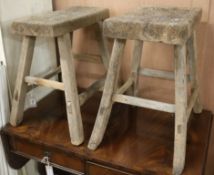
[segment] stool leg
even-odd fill
[[[175,103],[176,107],[175,118],[175,131],[174,150],[173,171],[173,175],[180,175],[182,172],[184,167],[185,161],[186,147],[187,127],[187,85],[186,64],[186,46],[184,45],[182,46],[178,45],[180,46],[175,46]]]
[[[140,67],[140,63],[142,54],[143,45],[143,41],[137,40],[135,40],[134,43],[134,47],[132,55],[133,59],[132,57],[132,74],[133,80],[132,93],[135,97],[137,95],[138,79],[138,71]]]
[[[18,70],[18,72],[15,85],[14,93],[12,101],[12,108],[11,112],[10,121],[11,125],[16,126],[21,123],[21,122],[23,118],[24,106],[25,102],[25,98],[27,91],[27,83],[25,83],[25,76],[29,75],[32,62],[33,54],[35,43],[35,37],[24,36],[23,38],[21,52],[19,65]]]
[[[189,55],[189,61],[190,71],[190,75],[192,83],[192,92],[194,92],[194,90],[198,89],[198,81],[197,60],[197,54],[196,37],[196,33],[194,32],[193,36],[189,39],[187,43],[187,47]],[[201,113],[203,108],[199,98],[199,91],[197,91],[198,93],[193,109],[194,112],[197,113]]]
[[[79,99],[78,95],[76,79],[75,72],[75,68],[74,61],[71,50],[71,43],[70,34],[66,34],[57,38],[59,46],[60,58],[61,68],[62,74],[62,78],[64,85],[67,110],[67,114],[69,130],[72,144],[76,145],[80,145],[83,142],[84,138],[83,128],[81,115],[80,110]]]
[[[98,38],[99,47],[101,55],[102,62],[103,64],[107,71],[108,69],[109,62],[110,56],[110,55],[108,47],[107,39],[103,34],[103,22],[98,22],[97,25],[98,30],[97,33],[98,34],[97,38],[98,36],[97,40]]]
[[[101,101],[97,117],[95,123],[90,140],[88,146],[89,149],[94,150],[98,147],[102,140],[108,123],[109,118],[113,103],[112,98],[113,94],[116,90],[117,85],[118,81],[120,66],[120,59],[122,56],[125,44],[125,40],[122,40],[116,39],[114,43],[111,59],[110,60],[109,67],[108,71]]]

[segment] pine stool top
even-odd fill
[[[76,6],[68,9],[40,14],[36,16],[33,16],[20,19],[16,20],[12,25],[12,31],[17,34],[31,36],[53,37],[61,35],[79,28],[85,27],[87,26],[105,19],[105,18],[109,17],[109,13],[108,9],[103,8],[91,7],[86,7]]]
[[[143,7],[145,8],[140,8],[134,12],[128,13],[122,16],[110,18],[104,21],[104,34],[109,37],[115,38],[126,39],[137,39],[147,41],[161,42],[169,44],[181,44],[185,43],[188,38],[190,37],[195,26],[200,20],[202,12],[201,9],[197,8],[188,9],[186,8],[173,8],[151,7]]]

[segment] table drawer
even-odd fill
[[[12,150],[16,153],[18,154],[22,154],[26,156],[29,156],[29,158],[37,159],[41,160],[48,152],[48,154],[50,158],[50,162],[57,165],[73,170],[74,172],[77,171],[77,175],[79,171],[81,175],[82,174],[83,174],[85,169],[84,166],[84,160],[82,160],[74,155],[67,154],[63,152],[56,149],[50,148],[46,146],[41,145],[32,143],[18,138],[10,138],[10,145],[12,146]]]
[[[135,175],[127,172],[122,171],[109,167],[98,164],[91,162],[87,162],[86,166],[87,174],[90,175]]]

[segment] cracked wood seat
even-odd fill
[[[12,25],[12,31],[16,34],[31,36],[52,37],[54,37],[62,35],[65,33],[84,27],[91,25],[99,21],[101,21],[109,17],[109,13],[108,9],[93,7],[84,7],[78,6],[76,7],[72,7],[65,10],[62,10],[40,14],[35,16],[28,17],[16,20]]]
[[[193,9],[150,7],[138,9],[137,11],[131,12],[122,16],[110,18],[104,21],[104,35],[114,39],[114,43],[113,48],[103,92],[102,98],[95,123],[89,143],[87,148],[94,150],[98,147],[102,140],[107,126],[112,107],[115,102],[127,104],[140,107],[148,108],[171,113],[175,113],[175,126],[174,150],[173,165],[173,175],[179,175],[182,173],[185,163],[186,148],[187,126],[192,110],[193,109],[195,113],[199,113],[202,111],[202,107],[199,97],[199,90],[197,74],[197,59],[196,36],[195,29],[201,18],[201,10],[195,8]],[[160,42],[170,44],[174,47],[174,71],[171,72],[145,68],[140,67],[143,45],[143,41],[156,42]],[[137,97],[138,75],[150,76],[149,77],[175,80],[175,104],[171,104],[153,100]],[[121,61],[123,54],[126,40],[134,40],[134,45],[132,55],[132,59],[131,74],[125,83],[121,87],[117,87]],[[191,86],[191,92],[189,95],[187,88],[190,80]],[[124,93],[130,89],[131,91],[131,96]],[[189,67],[189,73],[187,73],[187,64]]]
[[[167,8],[150,7],[146,8],[142,8],[135,11],[122,16],[110,18],[105,20],[104,27],[104,34],[109,37],[113,38],[128,39],[137,39],[147,41],[157,42],[161,42],[169,44],[183,44],[191,35],[193,31],[196,24],[200,21],[201,15],[201,9],[196,8],[189,10],[190,9],[171,8]]]
[[[104,77],[92,83],[83,93],[78,94],[76,79],[75,65],[73,60],[74,56],[72,52],[72,45],[73,31],[77,29],[93,25],[96,33],[96,38],[99,43],[99,47],[101,54],[101,60],[106,69],[108,66],[108,60],[109,56],[108,50],[104,36],[102,34],[103,20],[109,16],[109,12],[106,8],[88,7],[71,7],[71,8],[63,10],[45,13],[40,15],[23,18],[13,22],[11,29],[15,34],[19,34],[23,36],[21,52],[16,82],[14,90],[10,120],[11,125],[16,126],[22,123],[23,117],[25,99],[28,88],[28,85],[44,86],[46,87],[64,91],[67,110],[67,116],[70,135],[71,143],[75,145],[79,145],[84,141],[84,137],[80,106],[84,104],[88,99],[94,95],[94,93],[102,88],[104,84]],[[41,77],[35,76],[29,76],[34,51],[35,43],[37,37],[51,37],[56,39],[58,45],[60,66],[49,72]],[[49,79],[62,72],[62,82]]]

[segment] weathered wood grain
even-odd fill
[[[59,36],[77,29],[91,25],[101,20],[103,20],[109,17],[109,13],[108,9],[102,8],[93,7],[75,6],[77,7],[73,7],[63,10],[55,11],[37,15],[16,20],[12,25],[12,31],[17,34],[24,35],[35,36],[48,37],[52,37]]]
[[[58,89],[59,90],[64,91],[64,84],[60,82],[53,80],[49,80],[47,79],[34,77],[30,76],[26,76],[25,78],[25,82],[29,85],[33,85],[42,86],[54,89]]]
[[[80,145],[83,141],[84,140],[84,136],[82,122],[80,110],[80,106],[79,101],[77,88],[75,68],[74,61],[71,51],[71,44],[70,35],[69,33],[64,35],[57,38],[59,46],[60,58],[62,74],[62,77],[64,85],[65,90],[65,94],[67,109],[67,115],[70,134],[72,144],[76,145]]]
[[[193,92],[197,89],[199,89],[198,82],[198,73],[199,73],[197,68],[198,64],[197,66],[198,55],[197,50],[196,36],[196,32],[195,31],[189,40],[188,39],[187,46],[189,58],[188,59],[189,63],[190,71],[192,86],[192,92]],[[194,103],[193,110],[196,113],[201,113],[203,108],[201,103],[200,100],[199,94],[199,90],[196,92],[198,92],[196,100]]]
[[[30,86],[33,85],[46,87],[63,91],[65,91],[64,83],[58,82],[58,81],[43,79],[45,78],[39,78],[30,76],[26,76],[25,78],[25,82]],[[90,98],[98,91],[104,86],[105,78],[101,79],[96,81],[91,85],[83,92],[78,96],[79,98],[79,103],[81,107],[89,98]]]
[[[101,79],[96,81],[91,85],[83,92],[79,95],[80,106],[81,105],[82,105],[90,98],[98,91],[104,86],[105,78],[103,78]]]
[[[142,55],[143,45],[143,41],[137,40],[134,41],[134,46],[132,54],[132,68],[131,72],[133,79],[134,80],[132,89],[134,97],[135,96],[136,96],[138,92],[138,72],[140,68],[141,59]]]
[[[147,76],[148,77],[159,78],[163,79],[174,80],[175,78],[174,72],[166,71],[159,70],[147,68],[141,68],[138,73],[139,73],[139,75]],[[190,82],[190,75],[187,75],[188,82]]]
[[[199,21],[202,13],[201,9],[197,8],[190,8],[192,9],[184,8],[174,8],[148,7],[140,8],[134,12],[127,13],[126,15],[115,17],[105,20],[104,25],[104,34],[109,37],[115,38],[140,40],[157,42],[161,42],[169,44],[184,44],[191,35],[195,27]]]
[[[31,66],[34,48],[35,42],[35,37],[30,37],[24,36],[26,37],[23,37],[21,52],[19,65],[18,70],[19,70],[17,75],[14,92],[12,102],[12,106],[10,120],[11,125],[16,126],[22,122],[24,109],[25,99],[26,94],[27,90],[27,85],[24,81],[25,76],[29,75]]]
[[[194,106],[196,101],[198,97],[199,91],[198,93],[199,89],[200,88],[196,88],[196,90],[195,88],[191,95],[188,101],[187,113],[187,117],[188,117],[187,121],[189,121],[189,117],[190,118],[193,107]]]
[[[107,38],[104,36],[103,31],[103,22],[101,21],[97,23],[97,40],[98,42],[101,55],[101,59],[103,64],[106,69],[107,71],[108,69],[109,62],[110,58],[110,55],[108,45]]]
[[[113,97],[113,101],[116,102],[127,104],[134,106],[142,107],[150,109],[153,109],[166,112],[173,113],[175,112],[175,105],[173,104],[165,103],[152,100],[145,99],[137,97],[128,96],[128,95],[115,94]]]
[[[95,123],[92,133],[91,137],[88,144],[88,148],[92,150],[95,150],[101,142],[103,138],[109,119],[109,118],[113,103],[112,98],[113,93],[116,91],[118,80],[120,68],[120,61],[123,54],[123,52],[125,44],[125,40],[115,39],[115,40],[111,57],[111,61],[110,61],[106,79],[104,87],[102,99],[100,105]]]
[[[59,66],[57,67],[56,68],[51,70],[46,74],[42,76],[42,78],[49,79],[59,74],[60,72],[61,74],[61,67]],[[38,77],[37,75],[36,77]]]
[[[173,169],[173,175],[180,175],[184,169],[186,152],[186,147],[187,127],[187,121],[188,117],[187,116],[187,98],[188,94],[187,89],[187,78],[186,73],[187,69],[186,64],[186,46],[185,44],[183,45],[179,45],[175,46],[175,62],[175,104],[176,108],[175,115],[175,133],[174,148]]]
[[[126,92],[130,87],[131,85],[132,87],[133,81],[133,77],[129,77],[129,78],[122,86],[117,89],[116,93],[118,94],[122,94]]]

